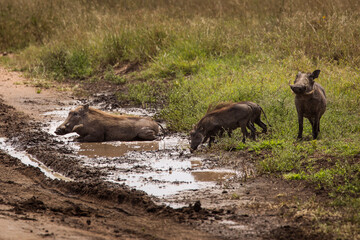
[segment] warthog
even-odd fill
[[[56,129],[55,133],[58,135],[64,135],[68,133],[75,132],[80,135],[76,140],[79,141],[90,142],[113,141],[119,140],[120,141],[145,140],[154,140],[159,132],[159,125],[154,121],[150,119],[142,117],[128,116],[121,115],[119,116],[107,113],[93,108],[88,105],[84,105],[78,107],[70,112],[66,120]]]
[[[248,133],[246,129],[252,115],[252,111],[251,107],[246,104],[240,104],[234,103],[223,107],[219,109],[214,110],[207,114],[195,125],[193,130],[190,133],[190,150],[192,151],[196,150],[201,143],[205,143],[209,138],[209,147],[210,147],[216,136],[221,136],[225,130],[230,136],[232,131],[240,126],[243,134],[243,141],[244,143]],[[255,136],[255,128],[251,129],[253,133],[252,135]]]
[[[267,132],[267,125],[263,122],[261,120],[261,113],[263,113],[266,120],[270,127],[272,127],[271,126],[268,121],[265,113],[261,106],[256,103],[249,101],[243,101],[241,102],[236,102],[239,104],[246,104],[252,108],[252,116],[251,116],[249,124],[252,124],[255,129],[254,124],[254,123],[261,127],[263,129],[262,132],[265,133]],[[235,103],[233,102],[220,102],[222,103],[218,103],[214,108],[211,104],[208,108],[207,113],[214,110],[222,108],[230,105]],[[251,127],[247,127],[250,129],[251,131]]]
[[[290,89],[296,94],[295,99],[295,104],[298,115],[298,121],[299,125],[298,138],[301,139],[303,130],[303,117],[308,118],[312,126],[312,135],[315,140],[318,136],[319,131],[320,133],[320,120],[326,109],[326,98],[325,91],[322,86],[313,80],[319,77],[320,70],[316,70],[312,73],[305,73],[299,72],[296,77],[294,84],[292,86],[289,81]]]

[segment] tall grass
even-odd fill
[[[300,179],[313,183],[319,188],[326,188],[336,204],[345,208],[351,223],[360,224],[359,204],[353,204],[359,196],[360,188],[359,142],[360,138],[360,79],[359,75],[360,57],[360,2],[356,0],[271,0],[267,1],[253,0],[105,0],[57,0],[49,1],[1,0],[0,5],[0,51],[16,51],[13,64],[31,74],[57,80],[69,79],[75,82],[90,80],[102,75],[102,79],[128,85],[128,92],[118,92],[119,99],[145,104],[164,104],[160,114],[167,122],[170,129],[177,131],[188,131],[206,112],[208,105],[223,101],[239,101],[250,100],[258,103],[263,107],[272,126],[270,133],[260,137],[257,142],[250,141],[245,145],[235,140],[220,144],[224,149],[228,148],[258,152],[267,151],[265,159],[258,161],[259,170],[268,173],[279,173],[288,179]],[[293,80],[298,71],[313,72],[316,68],[321,70],[318,82],[325,88],[327,96],[327,110],[322,118],[320,139],[315,141],[296,141],[297,119],[293,96],[288,85],[289,80]],[[126,64],[140,65],[140,70],[126,75],[116,76],[114,69]],[[311,140],[311,125],[305,120],[304,136]]]
[[[301,52],[314,61],[318,59],[326,59],[330,61],[343,62],[356,66],[360,63],[360,51],[357,45],[359,38],[359,15],[360,5],[357,0],[339,1],[324,0],[315,2],[308,0],[299,1],[289,0],[256,1],[252,0],[234,1],[195,0],[165,1],[124,0],[120,1],[111,0],[105,1],[87,0],[63,1],[57,0],[51,1],[37,0],[33,1],[17,0],[3,0],[0,4],[0,51],[8,51],[21,50],[29,46],[49,49],[42,54],[48,54],[61,48],[70,55],[72,51],[84,53],[91,60],[91,66],[93,74],[106,64],[112,65],[128,61],[147,62],[158,56],[159,61],[151,61],[159,64],[163,74],[174,74],[178,67],[173,64],[160,65],[168,59],[161,55],[165,53],[181,59],[169,59],[174,61],[183,60],[181,67],[187,74],[197,70],[196,62],[186,63],[192,55],[220,56],[237,55],[252,52],[256,54],[265,52],[277,58],[291,56],[295,52]],[[182,56],[185,48],[188,56]],[[45,67],[46,73],[53,70]]]

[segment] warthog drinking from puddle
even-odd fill
[[[232,131],[240,126],[243,134],[243,141],[244,143],[248,133],[246,129],[251,118],[252,114],[252,110],[250,106],[246,104],[242,104],[234,103],[212,111],[208,113],[195,125],[193,130],[190,133],[190,145],[191,151],[196,150],[201,143],[205,143],[209,138],[209,148],[214,140],[215,136],[221,136],[225,129],[230,136]],[[252,136],[255,136],[255,129],[251,128]]]
[[[85,106],[80,106],[70,112],[66,120],[56,129],[55,133],[58,135],[64,135],[68,133],[75,132],[80,135],[76,140],[79,141],[90,142],[113,141],[151,140],[154,140],[159,132],[159,125],[154,121],[148,118],[139,117],[108,114],[102,111],[89,107],[89,105],[83,105]]]
[[[299,72],[296,77],[295,81],[293,85],[289,84],[292,91],[296,94],[295,99],[295,104],[298,115],[298,121],[299,125],[298,138],[301,139],[303,130],[303,117],[308,118],[312,126],[312,134],[314,139],[316,139],[320,130],[320,120],[326,109],[326,98],[325,91],[322,86],[313,80],[319,77],[320,70],[316,70],[312,73],[305,73]]]
[[[246,104],[251,107],[252,111],[252,116],[251,116],[249,124],[252,124],[254,128],[254,123],[255,123],[263,129],[262,132],[265,133],[267,132],[267,125],[263,122],[261,120],[261,113],[263,113],[265,118],[269,125],[271,127],[268,121],[265,113],[261,106],[256,103],[249,101],[243,101],[241,102],[236,103],[232,102],[224,102],[218,103],[214,108],[211,104],[208,108],[207,113],[208,113],[217,109],[224,108],[222,107],[228,106],[234,104]],[[251,130],[251,127],[248,128]]]

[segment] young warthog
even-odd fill
[[[55,133],[58,135],[64,135],[68,133],[75,132],[80,135],[76,140],[78,141],[91,142],[114,141],[118,140],[122,141],[143,140],[154,140],[159,132],[159,125],[154,121],[147,118],[131,116],[126,116],[120,115],[120,116],[109,114],[99,110],[89,107],[89,105],[83,105],[85,106],[80,106],[70,112],[66,120],[56,129]]]
[[[305,73],[299,72],[296,77],[294,84],[292,86],[289,81],[290,89],[296,94],[295,99],[295,104],[298,115],[298,121],[299,125],[298,138],[301,139],[303,130],[303,117],[308,118],[312,126],[312,135],[315,140],[318,136],[319,131],[320,133],[320,120],[326,109],[326,98],[325,91],[322,86],[313,80],[319,77],[320,70],[316,70],[312,73]]]
[[[220,136],[223,134],[224,130],[231,134],[232,131],[240,126],[243,134],[243,141],[244,143],[247,136],[247,132],[246,128],[250,120],[252,115],[252,111],[251,107],[246,104],[240,104],[234,103],[223,107],[219,109],[214,110],[207,114],[195,125],[193,130],[190,133],[190,150],[192,151],[196,150],[201,143],[205,143],[209,138],[209,148],[214,140],[215,136]],[[252,129],[253,134],[251,135],[255,136],[254,129]]]
[[[238,102],[238,104],[246,104],[251,107],[252,111],[252,116],[251,116],[249,124],[252,124],[252,127],[255,128],[254,126],[254,122],[255,123],[263,129],[262,132],[265,133],[267,132],[267,125],[263,122],[261,120],[261,113],[263,113],[266,120],[270,127],[271,127],[268,121],[265,113],[261,106],[256,103],[249,101],[241,101],[243,102]],[[235,103],[231,102],[220,102],[222,103],[218,103],[214,108],[211,104],[208,108],[207,113],[214,110],[222,108],[230,105]],[[252,128],[248,126],[249,129],[252,130]]]

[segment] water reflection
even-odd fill
[[[147,142],[114,142],[92,143],[76,143],[79,147],[78,154],[91,158],[98,157],[116,157],[123,156],[127,153],[131,151],[153,151],[159,149],[159,142],[155,141],[150,142],[146,141]]]
[[[202,166],[202,164],[201,160],[191,160],[191,167],[194,169],[198,168]]]
[[[212,170],[207,170],[205,171],[194,171],[191,173],[194,177],[195,181],[208,182],[216,182],[225,180],[236,175],[236,173],[232,171],[228,171],[222,170],[223,171],[216,170],[210,171]]]

